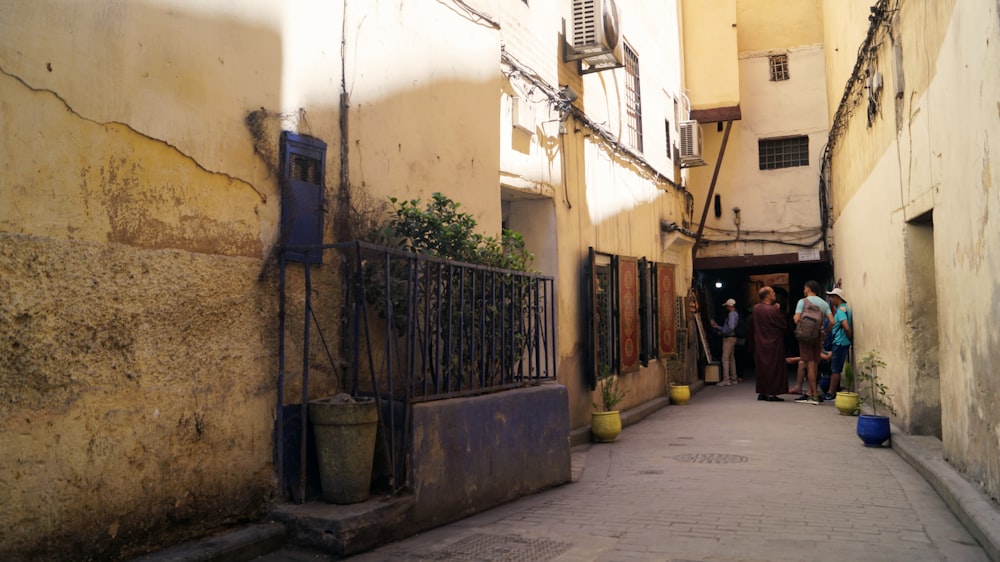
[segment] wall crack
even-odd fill
[[[85,121],[101,126],[117,125],[125,128],[135,134],[157,143],[164,145],[191,162],[196,167],[206,173],[217,176],[221,176],[238,183],[245,185],[256,193],[263,203],[267,203],[267,196],[250,182],[242,178],[223,172],[210,170],[200,163],[197,159],[166,140],[154,137],[136,129],[127,123],[116,121],[102,122],[81,114],[77,111],[60,95],[51,89],[35,87],[19,76],[10,72],[0,64],[0,73],[17,81],[32,92],[50,94],[55,98],[72,114]]]

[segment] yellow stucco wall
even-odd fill
[[[821,9],[822,0],[736,0],[736,10],[739,52],[743,53],[797,48],[806,45],[815,45],[823,42],[823,21]]]
[[[873,67],[883,73],[885,85],[878,114],[869,129],[864,104],[854,113],[833,154],[832,166],[836,273],[852,299],[857,326],[856,355],[878,348],[888,361],[885,377],[899,411],[896,422],[905,428],[939,426],[946,459],[996,498],[1000,493],[1000,417],[995,398],[1000,394],[994,373],[999,359],[996,323],[1000,251],[994,242],[1000,236],[998,182],[997,149],[991,140],[1000,130],[1000,81],[993,71],[1000,60],[997,4],[990,2],[920,2],[903,0],[892,23],[891,39],[885,35]],[[828,21],[830,42],[846,41],[848,23]],[[895,95],[897,68],[900,59],[904,81],[899,98]],[[936,364],[924,365],[927,345],[933,346]],[[826,2],[826,14],[838,13],[843,2]],[[842,48],[839,56],[853,59],[858,47]],[[853,2],[844,14],[860,12],[864,2]],[[900,45],[901,59],[893,54],[893,43]],[[930,344],[922,332],[933,330]],[[836,68],[847,68],[847,61],[839,61]]]
[[[0,450],[13,452],[0,459],[0,556],[125,556],[174,542],[258,513],[275,492],[272,434],[276,410],[278,288],[275,249],[279,235],[278,138],[282,129],[313,136],[327,142],[326,241],[332,241],[339,200],[341,105],[348,107],[347,181],[375,203],[390,196],[425,199],[438,190],[460,203],[489,235],[500,229],[503,198],[530,185],[543,195],[549,220],[536,222],[537,208],[521,215],[522,200],[510,200],[511,227],[526,232],[540,269],[558,278],[560,380],[570,386],[574,428],[588,424],[592,396],[582,383],[583,326],[580,320],[580,283],[587,247],[678,264],[678,294],[690,283],[690,251],[682,236],[660,234],[660,221],[685,221],[685,194],[667,184],[678,177],[665,140],[664,118],[677,125],[672,103],[680,98],[680,56],[675,37],[641,16],[642,2],[622,2],[626,35],[643,58],[644,129],[651,168],[635,164],[569,121],[564,147],[551,123],[528,144],[504,133],[507,78],[498,68],[505,33],[445,5],[379,4],[365,7],[315,1],[291,4],[275,0],[237,7],[226,1],[138,3],[17,0],[0,7],[0,147],[5,165],[0,171],[0,342]],[[546,80],[579,88],[581,107],[620,136],[624,89],[621,70],[580,78],[572,64],[559,64],[558,29],[571,8],[532,6],[544,22],[521,34],[526,61],[545,61]],[[629,380],[628,407],[665,394],[666,372],[655,364]],[[318,360],[311,373],[311,397],[337,390],[334,374]],[[302,382],[299,364],[286,364],[285,403],[297,402]],[[321,291],[336,290],[337,281],[324,264],[313,275]],[[478,2],[480,10],[529,10],[520,3]],[[294,268],[288,286],[302,295],[301,268]],[[302,314],[301,295],[288,303],[290,319]],[[301,335],[290,334],[288,356],[299,353]],[[661,7],[665,21],[678,11],[675,2]],[[324,325],[336,320],[337,310],[324,310]],[[340,100],[341,79],[349,95]],[[669,65],[657,55],[670,51]]]
[[[725,153],[720,153],[724,134],[715,123],[700,123],[704,141],[703,154],[707,166],[688,168],[688,186],[694,197],[695,219],[699,220],[708,205],[703,239],[707,244],[698,248],[698,257],[765,255],[793,253],[801,249],[821,246],[822,224],[818,200],[820,156],[827,137],[825,76],[819,6],[811,2],[794,3],[794,10],[786,2],[740,3],[738,7],[739,21],[738,69],[742,118],[733,122]],[[769,170],[760,170],[758,141],[783,137],[808,136],[808,165]],[[769,54],[788,54],[789,80],[771,82]],[[708,197],[716,162],[722,160],[713,195],[720,198],[722,214],[715,217],[714,204]]]
[[[605,141],[593,128],[570,116],[565,119],[564,133],[560,133],[560,114],[540,89],[515,74],[505,76],[504,99],[501,108],[500,179],[510,227],[523,233],[540,272],[556,276],[559,380],[569,389],[571,427],[588,427],[596,396],[584,382],[591,350],[587,343],[584,275],[589,246],[600,252],[636,257],[677,265],[676,296],[683,296],[690,285],[690,245],[685,236],[661,234],[660,221],[685,223],[685,194],[668,183],[680,179],[666,142],[665,121],[671,122],[671,147],[677,143],[677,121],[673,103],[681,100],[678,4],[672,1],[653,6],[638,0],[620,1],[622,36],[639,57],[644,149],[637,153],[646,164],[640,164]],[[574,104],[614,139],[627,139],[625,70],[620,69],[579,76],[575,62],[560,63],[551,53],[562,53],[558,33],[562,19],[572,22],[570,4],[509,3],[500,14],[504,44],[509,53],[554,89],[567,83],[580,97]],[[668,371],[665,360],[653,360],[648,367],[620,378],[628,396],[620,406],[625,410],[667,393],[668,376],[678,380],[685,374]],[[513,96],[530,99],[536,125],[531,134],[512,126]]]
[[[254,152],[243,119],[249,110],[278,104],[282,46],[278,31],[266,23],[277,11],[260,6],[235,15],[131,3],[13,2],[0,9],[0,148],[4,165],[0,175],[0,436],[0,557],[78,558],[123,556],[141,545],[172,539],[258,513],[275,488],[271,466],[274,393],[276,287],[274,275],[261,275],[277,230],[277,187]]]
[[[11,344],[0,360],[2,445],[18,454],[0,460],[0,481],[19,483],[2,491],[0,552],[44,552],[48,547],[90,549],[108,556],[254,515],[273,492],[272,437],[276,398],[278,290],[274,251],[279,232],[278,138],[282,129],[313,136],[328,143],[326,241],[332,240],[340,166],[341,5],[269,2],[237,7],[224,2],[92,3],[49,1],[6,3],[0,10],[0,112],[4,166],[0,197],[3,291],[0,337]],[[499,230],[498,147],[499,35],[450,10],[384,6],[347,10],[349,114],[349,181],[373,199],[425,197],[438,190],[463,203],[488,233]],[[296,403],[301,395],[301,364],[286,364],[285,402]],[[336,389],[331,368],[316,365],[311,375],[311,396]],[[301,315],[301,270],[293,268],[288,288],[300,294],[289,302],[289,319]],[[333,291],[337,281],[319,268],[312,281]],[[288,356],[300,352],[300,335],[291,333]]]
[[[682,0],[681,7],[684,69],[684,84],[693,109],[702,109],[735,106],[739,104],[740,86],[737,54],[739,41],[737,0]]]

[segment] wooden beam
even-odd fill
[[[692,109],[690,112],[691,119],[703,123],[728,121],[741,120],[741,109],[738,104],[734,106],[722,107],[706,109]]]
[[[727,121],[718,156],[715,165],[703,212],[695,238],[695,246],[694,251],[697,252],[697,244],[701,239],[703,230],[711,202],[725,152],[732,125],[732,121]]]
[[[694,258],[692,266],[695,271],[722,269],[732,269],[754,267],[782,265],[804,265],[828,263],[830,256],[828,251],[819,249],[819,259],[803,260],[800,253],[791,253],[764,255],[738,256],[725,256]]]

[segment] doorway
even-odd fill
[[[905,332],[908,338],[910,391],[909,401],[911,408],[908,422],[903,421],[909,433],[917,435],[934,435],[940,439],[942,435],[938,346],[938,322],[933,221],[933,212],[929,211],[907,222],[904,232],[904,262],[906,281]]]

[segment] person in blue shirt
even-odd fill
[[[824,400],[831,400],[835,398],[835,394],[839,388],[841,376],[853,338],[853,317],[842,289],[838,287],[826,292],[835,311],[831,334],[833,338],[832,346],[830,387],[828,393],[823,396]]]
[[[722,372],[721,381],[717,386],[726,386],[738,384],[738,378],[736,370],[735,351],[737,340],[736,328],[739,321],[739,314],[736,310],[736,301],[730,297],[722,304],[727,312],[724,324],[720,326],[712,319],[711,324],[715,331],[722,336]]]

